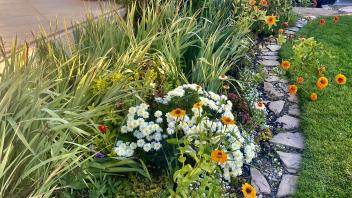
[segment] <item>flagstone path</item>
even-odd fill
[[[296,186],[298,178],[298,172],[304,147],[304,138],[299,129],[299,123],[300,111],[298,105],[298,99],[296,95],[291,95],[287,93],[288,81],[278,76],[274,70],[280,63],[278,52],[280,48],[274,37],[269,37],[259,44],[259,50],[257,54],[257,60],[258,64],[264,65],[266,71],[268,76],[264,83],[264,99],[269,113],[267,122],[272,128],[274,135],[270,143],[269,153],[261,157],[254,164],[250,169],[252,179],[250,183],[257,189],[258,197],[288,197],[293,195],[296,190]],[[304,18],[297,22],[295,27],[286,28],[285,32],[287,38],[293,37],[307,22]]]

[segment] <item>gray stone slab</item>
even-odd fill
[[[281,47],[282,46],[278,45],[272,44],[274,45],[268,45],[267,47],[270,51],[274,52],[279,50]]]
[[[285,29],[289,31],[295,32],[299,31],[299,28],[295,27],[292,27]]]
[[[284,106],[285,102],[286,101],[280,100],[278,101],[274,101],[269,104],[269,109],[275,113],[277,115],[279,115],[281,112]]]
[[[294,95],[290,94],[288,98],[288,101],[295,103],[298,103],[298,99],[297,95]]]
[[[285,30],[285,34],[293,35],[297,32],[287,30]]]
[[[300,116],[300,111],[298,105],[291,105],[289,108],[288,114],[294,116],[298,116],[296,117]]]
[[[279,123],[282,123],[284,125],[283,128],[289,130],[295,129],[299,128],[299,119],[296,118],[288,115],[285,115],[277,119],[278,124]]]
[[[263,60],[277,60],[280,58],[276,55],[270,56],[266,56],[264,55],[262,56],[258,56],[258,59]]]
[[[280,65],[280,63],[276,60],[259,60],[258,63],[264,65],[265,66],[272,67]]]
[[[271,188],[265,177],[264,177],[260,171],[253,167],[250,168],[251,179],[252,177],[251,184],[254,186],[257,191],[257,193],[270,194],[271,192]]]
[[[293,153],[289,153],[278,151],[277,152],[281,160],[285,166],[287,168],[288,172],[292,173],[296,173],[299,168],[301,160],[302,160],[301,154]]]
[[[290,175],[283,175],[283,176],[278,189],[277,197],[282,198],[280,197],[285,197],[293,195],[296,190],[297,184],[298,176]]]
[[[348,6],[346,7],[340,8],[339,11],[348,13],[352,13],[352,6]]]
[[[277,50],[276,52],[269,51],[267,51],[262,53],[259,55],[266,56],[277,56],[278,54]]]
[[[274,136],[272,140],[271,141],[272,143],[279,144],[295,148],[300,149],[304,149],[304,140],[303,136],[299,133],[286,132],[284,133],[280,133]]]

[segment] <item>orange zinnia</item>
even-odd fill
[[[296,81],[298,84],[302,84],[304,82],[304,78],[302,76],[298,76],[300,77],[297,77]]]
[[[222,150],[213,150],[211,153],[211,160],[215,162],[221,163],[222,164],[226,162],[227,160],[227,154]]]
[[[337,84],[342,85],[346,84],[347,79],[345,75],[341,74],[337,74],[339,75],[336,75],[335,80]]]
[[[291,94],[297,94],[298,88],[296,85],[289,85],[288,88],[288,92]]]
[[[328,87],[328,79],[325,77],[321,77],[317,80],[316,85],[316,87],[320,90],[324,89],[327,85]]]
[[[276,16],[266,16],[266,20],[265,20],[269,27],[270,29],[274,24],[274,26],[278,25],[276,23]]]
[[[221,118],[222,123],[226,125],[233,125],[237,123],[232,119],[230,117],[224,116]]]
[[[279,29],[278,32],[280,34],[284,33],[284,30],[283,29]]]
[[[186,111],[180,108],[177,108],[173,110],[170,112],[170,115],[177,118],[181,118],[185,116],[186,112]]]
[[[325,19],[320,19],[319,24],[322,26],[326,24],[326,23]]]
[[[318,98],[317,94],[315,93],[311,93],[310,98],[311,101],[316,101]]]
[[[287,60],[283,61],[282,60],[281,66],[284,70],[288,70],[289,69],[291,65],[290,65],[289,61],[285,61]]]
[[[259,4],[262,6],[268,6],[268,1],[266,0],[261,0]]]
[[[333,21],[335,24],[339,22],[340,18],[339,16],[334,16],[333,19]]]

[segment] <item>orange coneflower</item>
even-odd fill
[[[228,80],[228,76],[227,76],[223,74],[219,76],[219,79],[223,81]]]
[[[333,19],[333,21],[335,24],[339,22],[340,18],[339,16],[334,16]]]
[[[296,85],[289,85],[288,88],[288,92],[291,94],[297,94],[298,88]]]
[[[326,20],[324,19],[320,19],[319,24],[322,26],[326,24]]]
[[[321,77],[317,80],[316,85],[316,87],[320,90],[324,89],[327,85],[328,87],[328,79],[325,77]]]
[[[193,105],[193,108],[198,109],[202,108],[203,104],[201,101],[198,102]]]
[[[288,70],[290,67],[291,66],[289,61],[285,60],[283,62],[282,60],[281,66],[284,70]]]
[[[256,192],[255,188],[251,185],[247,183],[246,183],[242,185],[242,192],[245,198],[255,198],[256,196]]]
[[[264,110],[266,108],[264,103],[261,101],[259,101],[255,103],[255,108],[259,110]]]
[[[318,98],[317,94],[315,93],[311,93],[310,98],[311,101],[316,101]]]
[[[181,118],[185,116],[186,112],[186,111],[180,108],[175,108],[177,109],[173,109],[170,113],[170,115],[176,118]]]
[[[337,74],[339,75],[336,75],[335,80],[337,84],[342,85],[346,84],[347,79],[345,75],[341,74]]]
[[[266,21],[265,19],[266,23],[266,25],[267,23],[270,29],[274,24],[274,26],[278,25],[276,23],[276,16],[266,16]]]
[[[222,164],[226,162],[227,160],[227,154],[222,150],[213,150],[211,153],[211,160],[215,162],[221,163]]]
[[[302,84],[304,82],[304,78],[302,76],[298,76],[300,77],[297,77],[296,81],[298,84]]]
[[[259,4],[262,6],[266,6],[264,7],[268,6],[268,1],[266,0],[261,0]]]
[[[224,115],[221,119],[221,122],[226,125],[232,125],[236,124],[236,121],[235,121],[229,117],[225,116]]]

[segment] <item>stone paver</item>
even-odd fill
[[[339,11],[348,13],[352,13],[352,6],[348,6],[346,7],[340,8]]]
[[[285,197],[293,195],[294,191],[295,193],[297,182],[298,176],[290,175],[283,175],[277,194],[277,197]]]
[[[299,126],[299,119],[296,118],[288,115],[285,115],[277,119],[278,124],[279,123],[282,123],[284,125],[283,128],[289,130],[293,129],[297,129]]]
[[[275,52],[269,51],[265,51],[267,52],[262,52],[261,55],[264,56],[277,56],[278,54],[278,53],[276,50]]]
[[[295,95],[290,94],[289,98],[288,96],[288,101],[295,103],[298,103],[298,97]]]
[[[262,55],[264,56],[259,56],[258,59],[267,60],[278,60],[279,57],[276,55],[270,56],[266,56]]]
[[[300,149],[304,149],[304,141],[303,136],[299,133],[286,132],[284,133],[280,133],[274,136],[272,140],[271,141],[272,143],[279,144],[295,148]]]
[[[76,22],[82,22],[85,18],[87,14],[91,14],[96,17],[97,16],[120,8],[122,7],[108,1],[93,1],[71,0],[11,0],[9,1],[0,1],[0,36],[4,41],[6,50],[9,50],[13,39],[17,36],[19,42],[21,43],[25,41],[33,41],[32,32],[37,35],[42,30],[46,31],[48,35],[65,30],[70,27]]]
[[[276,60],[259,60],[258,63],[263,65],[266,66],[271,67],[278,66],[280,63]]]
[[[280,100],[278,101],[274,101],[269,104],[269,109],[275,113],[277,115],[279,115],[281,112],[284,106],[285,102],[286,101]]]
[[[277,51],[282,47],[279,45],[273,44],[275,45],[268,45],[267,47],[269,50],[275,52],[273,51]]]
[[[289,107],[289,109],[288,114],[294,116],[298,117],[299,115],[300,117],[300,111],[298,106],[297,105],[293,105]]]
[[[268,183],[266,179],[261,173],[260,171],[253,167],[251,167],[250,170],[251,177],[252,179],[251,183],[255,188],[257,191],[257,193],[269,194],[271,193],[271,189],[269,184]]]
[[[279,154],[280,158],[285,166],[287,168],[288,172],[292,173],[296,173],[299,168],[300,163],[302,158],[301,155],[302,154],[293,153],[289,153],[278,151],[276,152]]]
[[[329,10],[321,8],[316,8],[298,7],[294,7],[293,10],[296,13],[303,16],[331,16],[339,14],[339,12],[335,10]]]

